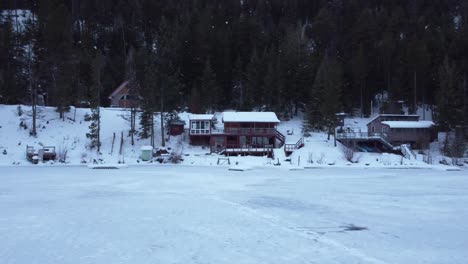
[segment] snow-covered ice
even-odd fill
[[[390,169],[336,168],[290,171],[283,169],[266,168],[243,171],[230,171],[225,167],[206,167],[161,165],[123,168],[119,170],[93,170],[83,167],[0,167],[0,263],[210,263],[425,263],[468,263],[468,175],[466,170],[450,172],[427,169]]]

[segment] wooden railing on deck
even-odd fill
[[[305,139],[301,138],[294,144],[285,144],[284,147],[285,152],[288,153],[293,152],[295,150],[300,148],[304,146],[304,140]]]

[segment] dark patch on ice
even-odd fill
[[[277,208],[297,211],[312,210],[316,210],[321,208],[301,201],[290,199],[280,197],[266,196],[260,196],[249,200],[246,202],[251,206],[256,207],[260,207]]]
[[[297,229],[308,234],[315,233],[319,235],[324,235],[328,233],[341,233],[359,231],[363,231],[368,230],[368,228],[363,226],[359,226],[352,224],[344,224],[346,225],[339,226],[319,227],[298,227]]]
[[[357,226],[353,224],[348,224],[340,227],[343,228],[343,231],[359,231],[368,230],[368,228],[366,227],[361,226]]]
[[[5,196],[10,194],[11,192],[7,189],[0,189],[0,196]]]

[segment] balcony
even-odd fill
[[[190,131],[190,135],[210,135],[210,129],[191,129]]]
[[[276,131],[276,129],[274,128],[224,128],[224,134],[231,135],[275,135]]]

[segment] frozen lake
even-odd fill
[[[468,171],[449,172],[433,170],[371,169],[316,169],[297,171],[268,169],[237,172],[223,168],[161,166],[157,167],[135,167],[118,170],[90,170],[86,168],[0,167],[0,263],[50,263],[181,263],[237,263],[290,263],[294,264],[309,263],[468,263]]]

